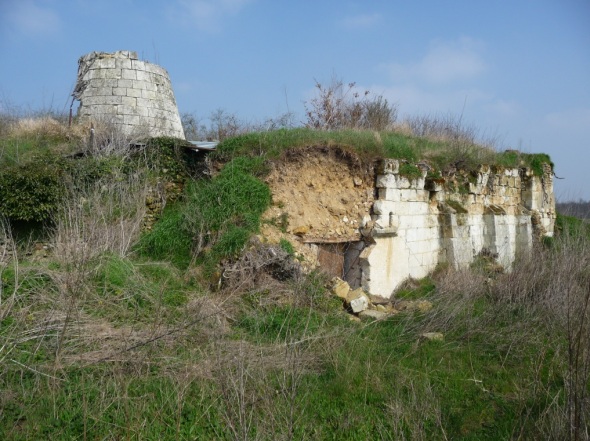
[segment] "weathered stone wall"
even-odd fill
[[[384,160],[375,182],[380,197],[374,202],[372,220],[364,231],[372,243],[360,253],[361,286],[368,292],[388,297],[407,278],[422,278],[435,269],[439,263],[446,263],[456,268],[467,267],[479,255],[494,256],[501,265],[508,270],[519,254],[531,252],[535,236],[552,236],[555,218],[555,203],[551,168],[547,165],[542,176],[535,176],[530,169],[506,169],[481,166],[474,179],[461,187],[454,186],[451,179],[426,179],[426,169],[418,179],[409,179],[399,174],[399,160]]]
[[[164,68],[138,59],[137,53],[129,51],[119,51],[112,53],[92,52],[79,58],[78,77],[73,97],[81,102],[78,112],[80,118],[92,121],[100,120],[115,124],[125,133],[152,136],[170,136],[184,139],[184,133],[168,73]]]

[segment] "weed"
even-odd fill
[[[193,240],[184,227],[184,215],[180,206],[167,206],[161,217],[151,230],[143,235],[140,240],[137,248],[140,253],[153,259],[162,260],[168,260],[182,268],[186,268],[191,261]]]
[[[306,127],[323,130],[334,130],[362,128],[376,130],[384,130],[391,126],[397,118],[397,107],[389,104],[381,95],[373,99],[368,99],[369,91],[359,92],[355,87],[355,83],[349,83],[346,87],[342,80],[333,77],[331,83],[326,86],[316,81],[315,85],[318,96],[305,103],[307,121]]]
[[[416,165],[409,163],[402,163],[399,168],[399,173],[400,175],[408,178],[409,179],[418,179],[418,178],[422,177],[422,172]]]
[[[283,238],[281,238],[279,244],[280,248],[284,251],[291,256],[294,256],[295,252],[293,245],[287,240]]]

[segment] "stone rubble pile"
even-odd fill
[[[345,281],[338,277],[334,277],[331,281],[329,286],[331,293],[342,299],[347,310],[358,317],[364,318],[368,318],[376,320],[383,319],[389,316],[397,314],[403,311],[425,313],[431,310],[433,306],[431,302],[426,300],[402,300],[398,301],[367,293],[361,288],[351,289],[350,285]]]

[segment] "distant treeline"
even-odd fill
[[[557,211],[561,214],[565,215],[572,216],[583,219],[590,219],[590,201],[584,201],[580,200],[576,202],[562,202],[556,204]]]

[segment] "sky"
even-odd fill
[[[476,127],[482,138],[496,138],[498,149],[514,148],[529,153],[548,152],[555,164],[555,190],[558,201],[590,199],[590,0],[165,0],[0,0],[0,110],[20,109],[68,111],[76,78],[78,57],[92,51],[113,52],[117,50],[135,50],[140,58],[168,69],[180,113],[190,113],[205,122],[212,113],[220,109],[253,124],[291,111],[297,124],[305,121],[305,103],[313,99],[315,81],[326,85],[335,77],[398,105],[400,118],[421,115],[451,115],[462,118],[466,125]]]

